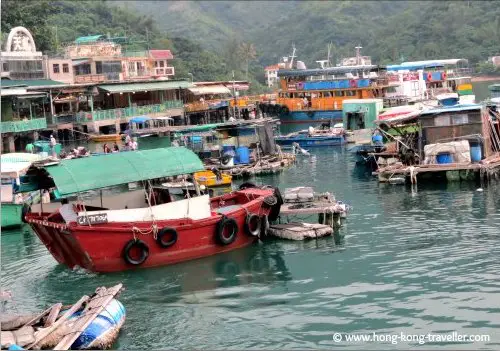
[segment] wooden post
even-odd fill
[[[131,97],[130,93],[127,93],[128,99],[129,108],[133,107],[132,106]]]

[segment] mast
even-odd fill
[[[290,57],[290,69],[293,69],[293,63],[295,56],[296,58],[295,52],[296,54],[296,48],[294,43],[292,43],[292,55]]]

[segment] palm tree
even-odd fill
[[[248,73],[249,65],[250,61],[252,61],[256,59],[256,55],[257,55],[255,47],[253,43],[244,43],[244,42],[239,45],[238,51],[239,55],[245,62],[246,81],[247,79],[248,81]]]

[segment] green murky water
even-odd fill
[[[126,288],[120,298],[127,310],[127,319],[115,349],[178,349],[182,348],[237,349],[324,349],[332,348],[376,349],[420,347],[415,342],[379,343],[336,343],[331,339],[334,333],[422,334],[439,333],[483,334],[490,336],[490,342],[425,344],[422,348],[471,349],[500,349],[500,343],[500,183],[494,183],[477,192],[478,184],[467,183],[420,185],[415,192],[406,187],[380,184],[362,168],[357,168],[343,147],[312,150],[312,158],[300,158],[295,166],[284,173],[257,179],[262,182],[279,185],[281,189],[307,184],[315,187],[317,191],[330,191],[353,208],[344,226],[335,236],[306,242],[271,241],[222,255],[162,268],[102,275],[70,270],[58,265],[28,227],[9,232],[3,231],[1,237],[1,288],[12,291],[13,299],[1,305],[2,311],[35,312],[55,302],[71,303],[100,286],[123,282]]]

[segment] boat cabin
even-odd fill
[[[307,69],[281,70],[277,72],[280,79],[281,92],[278,93],[277,104],[281,105],[290,111],[311,110],[342,110],[343,101],[351,99],[361,99],[383,97],[384,91],[388,86],[387,74],[385,66],[369,65],[362,66],[342,66],[318,69]]]

